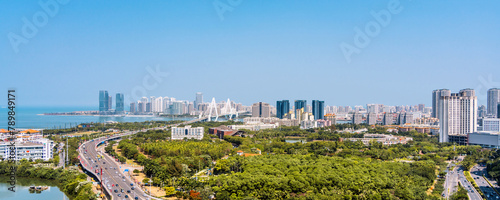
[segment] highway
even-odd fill
[[[486,176],[486,167],[483,167],[479,165],[475,165],[471,170],[471,175],[472,177],[475,181],[478,186],[485,195],[487,200],[495,200],[500,199],[500,197],[493,189],[485,179],[482,175]],[[493,186],[498,190],[498,185],[497,187],[496,182],[492,182]]]
[[[458,173],[457,171],[458,167],[452,168],[456,165],[452,163],[451,162],[448,166],[448,169],[454,169],[452,170],[448,170],[445,181],[444,186],[444,190],[442,196],[446,199],[448,199],[451,195],[457,191],[458,185]]]
[[[107,155],[101,150],[98,151],[97,145],[100,143],[109,139],[137,133],[139,131],[134,131],[121,134],[121,135],[108,138],[99,138],[84,143],[78,148],[80,160],[83,167],[97,176],[99,180],[101,180],[104,187],[112,197],[113,200],[118,199],[139,199],[143,200],[150,199],[157,199],[146,194],[130,179],[124,173],[112,158]],[[103,157],[98,159],[98,155]],[[102,180],[101,177],[101,169],[102,171]]]
[[[466,178],[464,174],[464,172],[460,164],[459,166],[458,164],[457,168],[459,175],[459,177],[458,178],[460,183],[464,188],[467,192],[470,200],[481,200],[483,199],[473,186]]]

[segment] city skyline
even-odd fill
[[[4,89],[16,87],[19,106],[91,106],[96,98],[95,91],[104,89],[125,94],[125,106],[129,104],[135,88],[144,89],[143,80],[158,68],[162,76],[150,77],[145,96],[175,96],[181,99],[192,99],[192,94],[201,90],[205,96],[220,99],[232,98],[247,105],[260,101],[272,103],[279,99],[322,99],[329,105],[363,105],[370,103],[397,105],[431,104],[429,91],[439,88],[447,88],[454,91],[464,88],[471,88],[477,91],[479,105],[486,105],[487,88],[500,87],[500,77],[496,76],[500,59],[495,53],[500,50],[497,37],[500,33],[498,2],[463,3],[399,1],[400,12],[392,16],[389,24],[381,28],[380,33],[370,39],[370,43],[351,56],[348,63],[340,47],[343,43],[352,45],[357,33],[355,28],[364,29],[364,25],[377,20],[371,12],[379,13],[386,9],[389,1],[370,2],[368,6],[361,6],[356,2],[295,2],[284,6],[277,2],[246,1],[230,12],[226,12],[222,20],[210,2],[178,2],[174,5],[168,2],[147,2],[140,5],[150,9],[138,9],[134,3],[121,5],[120,12],[107,12],[108,8],[116,7],[116,3],[71,2],[60,6],[45,24],[35,27],[37,31],[15,50],[8,35],[24,36],[22,30],[37,12],[47,12],[36,2],[0,2],[5,9],[0,16],[6,23],[1,24],[0,57],[3,61],[2,74],[10,74],[0,81]],[[222,79],[239,80],[230,84]],[[420,7],[429,8],[428,12],[422,13]],[[87,10],[94,10],[90,16]]]

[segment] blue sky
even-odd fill
[[[378,23],[370,13],[388,11],[391,1],[307,1],[241,0],[240,5],[232,5],[226,0],[166,1],[81,1],[73,0],[65,4],[58,4],[58,12],[48,13],[35,1],[0,1],[0,52],[1,86],[4,91],[12,87],[17,89],[19,106],[59,106],[98,105],[98,90],[105,89],[112,94],[124,92],[128,101],[135,91],[145,91],[147,96],[171,96],[186,100],[194,100],[196,92],[203,92],[206,101],[214,97],[218,100],[230,99],[247,105],[260,101],[273,103],[281,99],[321,99],[328,105],[363,105],[370,103],[396,105],[424,103],[430,107],[432,89],[448,88],[454,91],[464,88],[474,88],[479,95],[480,104],[485,104],[486,87],[500,87],[500,1],[399,1],[399,13],[391,14],[390,22],[369,37],[370,43],[362,47],[347,60],[339,45],[343,43],[355,45],[356,27],[362,30],[369,24]],[[156,66],[169,75],[148,79],[148,89],[142,82],[148,75],[148,66],[154,70]],[[37,32],[31,35],[23,35],[24,19],[34,24],[33,16],[38,20]],[[218,14],[213,2],[218,2],[233,11],[222,12],[223,20]],[[12,46],[12,34],[25,38],[27,42]]]

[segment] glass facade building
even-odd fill
[[[312,114],[314,115],[314,119],[316,120],[320,119],[324,119],[324,101],[314,100],[312,102]]]
[[[109,96],[107,91],[103,90],[102,90],[100,91],[99,92],[99,111],[101,112],[105,112],[109,110]]]
[[[277,111],[277,112],[276,116],[281,119],[283,119],[284,115],[288,113],[290,109],[290,105],[289,100],[283,100],[281,101],[277,101],[276,107]]]
[[[122,93],[117,93],[116,96],[116,107],[115,111],[118,113],[123,113],[124,111],[124,94]]]

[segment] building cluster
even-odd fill
[[[413,140],[413,138],[409,137],[397,136],[382,134],[364,134],[363,138],[340,138],[340,141],[350,141],[355,142],[360,141],[365,145],[370,145],[370,142],[373,141],[378,142],[384,145],[402,144],[406,144],[408,142]]]
[[[439,142],[453,142],[464,145],[480,145],[486,147],[500,147],[498,139],[500,132],[500,89],[496,88],[490,88],[487,94],[487,106],[479,106],[476,94],[473,89],[465,89],[461,90],[457,93],[452,93],[447,89],[440,89],[432,91],[432,117],[436,117],[439,122]]]
[[[53,141],[43,138],[43,133],[39,130],[30,129],[24,130],[18,130],[13,137],[8,131],[4,129],[0,129],[0,160],[13,159],[17,161],[24,159],[31,160],[42,160],[47,161],[53,158],[53,149],[54,145]],[[13,141],[14,145],[14,149],[11,145]]]
[[[107,93],[109,92],[105,90],[101,90],[100,92],[99,90],[99,114],[102,115],[123,114],[125,113],[124,104],[124,97],[123,93],[116,93],[115,104],[115,109],[113,109],[112,104],[112,96]]]
[[[143,96],[139,101],[130,103],[130,114],[148,114],[171,115],[198,115],[199,113],[207,111],[210,107],[210,103],[203,101],[203,94],[199,91],[196,96],[194,101],[178,100],[173,97],[159,97],[151,96],[148,98]],[[234,101],[230,101],[229,104],[238,111],[249,111],[250,108],[248,106],[244,106],[240,103],[235,103]],[[217,109],[218,114],[228,102],[224,101],[215,104],[215,109]]]

